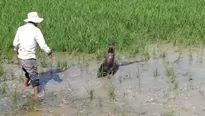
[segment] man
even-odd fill
[[[30,81],[34,89],[34,93],[35,99],[38,99],[39,80],[37,67],[36,56],[36,45],[37,43],[44,52],[48,54],[49,57],[52,61],[52,52],[50,48],[47,45],[45,41],[42,33],[40,29],[37,27],[39,23],[41,23],[43,20],[44,19],[39,17],[37,12],[31,12],[27,14],[27,19],[26,19],[23,21],[27,23],[22,26],[20,26],[17,30],[15,37],[13,41],[13,46],[15,51],[17,52],[19,60],[21,64],[22,68],[25,73],[24,83],[23,86],[24,88],[28,86],[29,81]]]

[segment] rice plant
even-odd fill
[[[37,46],[36,55],[39,61],[41,67],[44,68],[48,68],[48,58],[44,52],[38,47]]]
[[[188,76],[188,80],[189,82],[193,80],[193,73],[190,73]]]
[[[165,59],[166,57],[166,51],[164,50],[165,51],[161,51],[160,56],[161,58]]]
[[[152,54],[154,58],[157,58],[159,54],[158,51],[159,53],[159,45],[156,46],[158,47],[153,47],[153,51]]]
[[[103,98],[99,97],[99,102],[98,100],[99,104],[99,107],[102,107],[103,106],[102,99]]]
[[[171,86],[173,90],[175,90],[179,87],[179,83],[175,78],[171,78]]]
[[[155,43],[166,40],[167,42],[171,42],[176,45],[182,44],[189,45],[203,43],[204,33],[205,29],[200,25],[204,23],[204,15],[197,15],[202,14],[205,8],[202,4],[205,1],[199,0],[196,2],[192,0],[178,0],[180,1],[166,0],[150,1],[134,0],[128,1],[124,0],[118,1],[119,0],[106,1],[108,0],[100,1],[84,1],[80,0],[70,1],[57,1],[53,0],[49,1],[47,0],[36,2],[19,0],[15,2],[5,1],[0,5],[0,7],[3,23],[0,23],[1,38],[0,39],[4,44],[0,47],[1,53],[8,53],[4,56],[8,59],[11,59],[13,54],[10,48],[10,43],[12,43],[13,39],[4,39],[7,38],[14,38],[14,35],[18,27],[23,24],[22,17],[26,17],[26,16],[30,7],[29,5],[25,7],[25,4],[33,4],[32,9],[38,9],[40,16],[46,19],[40,26],[45,37],[45,39],[49,46],[56,51],[63,51],[72,52],[72,51],[88,53],[88,54],[98,52],[96,51],[101,50],[111,41],[116,41],[117,46],[119,51],[122,51],[126,49],[136,53],[140,52],[138,47],[134,50],[132,50],[133,46],[137,46],[142,47],[142,43],[146,43],[150,42]],[[19,21],[10,21],[13,17]],[[145,52],[145,58],[149,55]],[[49,9],[50,6],[54,9]],[[140,5],[137,8],[136,5]],[[21,9],[23,6],[25,9]],[[49,10],[44,10],[46,8]],[[8,33],[12,32],[12,34]]]
[[[61,71],[65,71],[67,68],[67,61],[62,61],[58,60],[57,63],[57,68],[61,70]]]
[[[192,61],[193,59],[193,57],[191,49],[189,49],[189,60]]]
[[[87,89],[86,87],[86,90],[89,96],[90,100],[93,100],[94,96],[94,89],[90,88],[92,89]]]
[[[17,79],[21,84],[23,82],[25,77],[19,76],[18,75]]]
[[[96,52],[96,57],[97,61],[99,61],[103,59],[104,57],[104,52],[106,51],[102,51],[98,50]]]
[[[32,95],[27,95],[26,99],[27,97],[27,103],[28,107],[27,105],[27,111],[33,111],[38,110],[38,105],[39,105],[37,101],[34,99]]]
[[[0,63],[0,77],[4,75],[4,69],[2,63]]]
[[[159,72],[158,68],[156,68],[153,73],[153,76],[156,77],[160,75]]]
[[[201,86],[203,85],[200,83],[199,89],[199,93],[202,97],[203,96],[205,95],[205,91],[203,90]]]
[[[115,100],[116,95],[115,91],[115,87],[113,86],[108,86],[108,93],[110,100]]]
[[[139,89],[140,92],[141,90],[141,78],[140,80],[141,73],[139,67],[138,68],[137,72],[136,76],[137,74],[138,85],[137,85]]]
[[[48,64],[47,59],[43,58],[40,58],[40,63],[43,68],[48,68]]]
[[[0,86],[0,90],[1,94],[6,94],[7,92],[7,84],[5,82]]]
[[[10,76],[11,80],[15,79],[15,75],[14,70],[10,69],[10,72],[9,70],[10,74],[11,78]]]
[[[134,45],[130,51],[129,50],[130,57],[135,57],[136,54],[140,53],[140,46],[138,45],[139,46]]]
[[[203,63],[203,48],[202,50],[199,57],[199,62],[202,63]]]
[[[11,98],[12,105],[11,107],[13,108],[11,109],[15,111],[18,106],[18,91],[16,86],[15,86],[9,96],[10,100]]]
[[[167,111],[169,112],[162,113],[161,116],[176,116],[176,112],[174,111]]]
[[[136,74],[136,78],[138,78],[139,79],[141,75],[140,68],[138,66],[137,70],[138,69]]]
[[[148,46],[145,46],[142,50],[141,57],[142,61],[148,61],[150,58],[151,57],[148,50]]]
[[[168,77],[171,76],[172,77],[176,77],[176,73],[174,68],[173,63],[169,63],[165,64],[166,73]]]
[[[180,60],[181,57],[179,55],[178,58],[173,62],[179,64]]]
[[[4,82],[8,80],[7,77],[8,76],[4,73],[0,78],[0,82]]]

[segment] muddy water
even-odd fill
[[[5,69],[13,69],[14,74],[13,79],[7,81],[8,91],[13,91],[13,85],[15,82],[19,89],[18,100],[18,106],[25,106],[21,110],[21,116],[141,116],[204,116],[205,112],[205,84],[204,86],[205,80],[204,74],[205,70],[204,58],[202,49],[198,48],[193,49],[190,53],[188,48],[184,49],[180,49],[179,47],[167,46],[168,45],[161,47],[151,46],[149,51],[151,58],[147,61],[128,65],[120,67],[117,73],[113,76],[109,78],[96,78],[96,71],[99,65],[97,61],[91,61],[88,66],[80,64],[82,57],[78,57],[76,62],[68,61],[69,66],[67,70],[63,72],[58,72],[53,65],[53,70],[54,71],[40,74],[42,86],[41,85],[42,90],[39,95],[41,99],[39,106],[39,111],[24,112],[25,108],[29,106],[26,100],[25,94],[21,88],[20,90],[20,80],[17,79],[18,75],[22,75],[22,74],[17,65],[5,65]],[[0,109],[1,112],[9,112],[10,105],[12,105],[11,98],[9,98],[5,95],[0,95],[1,99],[0,104],[1,108]],[[65,57],[66,55],[59,53],[55,54],[56,59],[68,60],[69,56]],[[140,59],[140,55],[135,58],[125,58],[118,61],[130,61]],[[158,57],[163,53],[158,51],[165,50],[166,52],[166,58]],[[93,90],[93,98],[91,101],[89,92]],[[27,91],[32,93],[32,89],[30,86]],[[170,68],[166,68],[166,64],[170,64]],[[110,91],[114,88],[114,95]],[[39,68],[39,72],[41,72],[43,68]],[[156,57],[152,54],[156,52]],[[167,74],[167,69],[170,75]]]

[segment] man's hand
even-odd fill
[[[49,53],[48,56],[51,62],[52,61],[54,60],[52,53]]]
[[[49,55],[49,58],[52,62],[53,60],[53,55],[51,55],[53,54]]]
[[[11,47],[17,54],[18,56],[18,47],[16,47],[12,45]]]

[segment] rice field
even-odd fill
[[[23,110],[25,115],[42,115],[45,113],[50,113],[55,116],[55,112],[83,116],[95,116],[99,114],[109,116],[115,115],[119,116],[130,115],[155,116],[196,115],[203,116],[205,107],[203,102],[204,96],[204,69],[204,56],[205,30],[204,26],[205,22],[205,0],[145,0],[147,1],[139,0],[79,0],[37,0],[33,1],[25,0],[0,0],[0,11],[1,15],[0,30],[0,40],[2,43],[0,46],[0,111],[8,115],[11,113],[18,113]],[[31,111],[36,111],[34,102],[30,99],[30,94],[20,89],[20,84],[22,83],[23,75],[20,71],[20,67],[12,63],[17,63],[15,54],[12,50],[11,47],[17,28],[23,24],[27,14],[29,11],[37,11],[44,20],[40,25],[46,41],[49,47],[54,50],[56,67],[53,67],[45,54],[37,50],[38,64],[45,99],[40,104],[44,109],[39,109],[34,113]],[[109,42],[116,42],[117,60],[127,60],[131,57],[142,61],[142,63],[125,66],[121,68],[114,77],[100,79],[96,78],[96,73],[99,63],[98,61],[103,58],[104,52]]]
[[[87,53],[98,53],[105,49],[108,43],[113,41],[116,42],[118,51],[128,51],[131,53],[139,52],[144,45],[155,42],[163,42],[161,41],[171,42],[177,44],[181,43],[187,45],[200,44],[204,44],[205,27],[204,29],[205,17],[205,0],[199,0],[196,1],[192,0],[138,0],[88,0],[62,0],[58,1],[54,0],[43,0],[45,1],[37,0],[33,1],[25,0],[1,0],[0,3],[1,20],[0,25],[0,32],[1,30],[0,41],[3,43],[0,47],[1,53],[6,52],[8,53],[3,56],[10,59],[13,57],[12,52],[7,52],[10,48],[16,31],[17,27],[23,24],[23,20],[25,19],[28,12],[33,11],[39,12],[41,17],[45,19],[43,23],[40,26],[48,44],[53,50],[71,52],[73,51]]]

